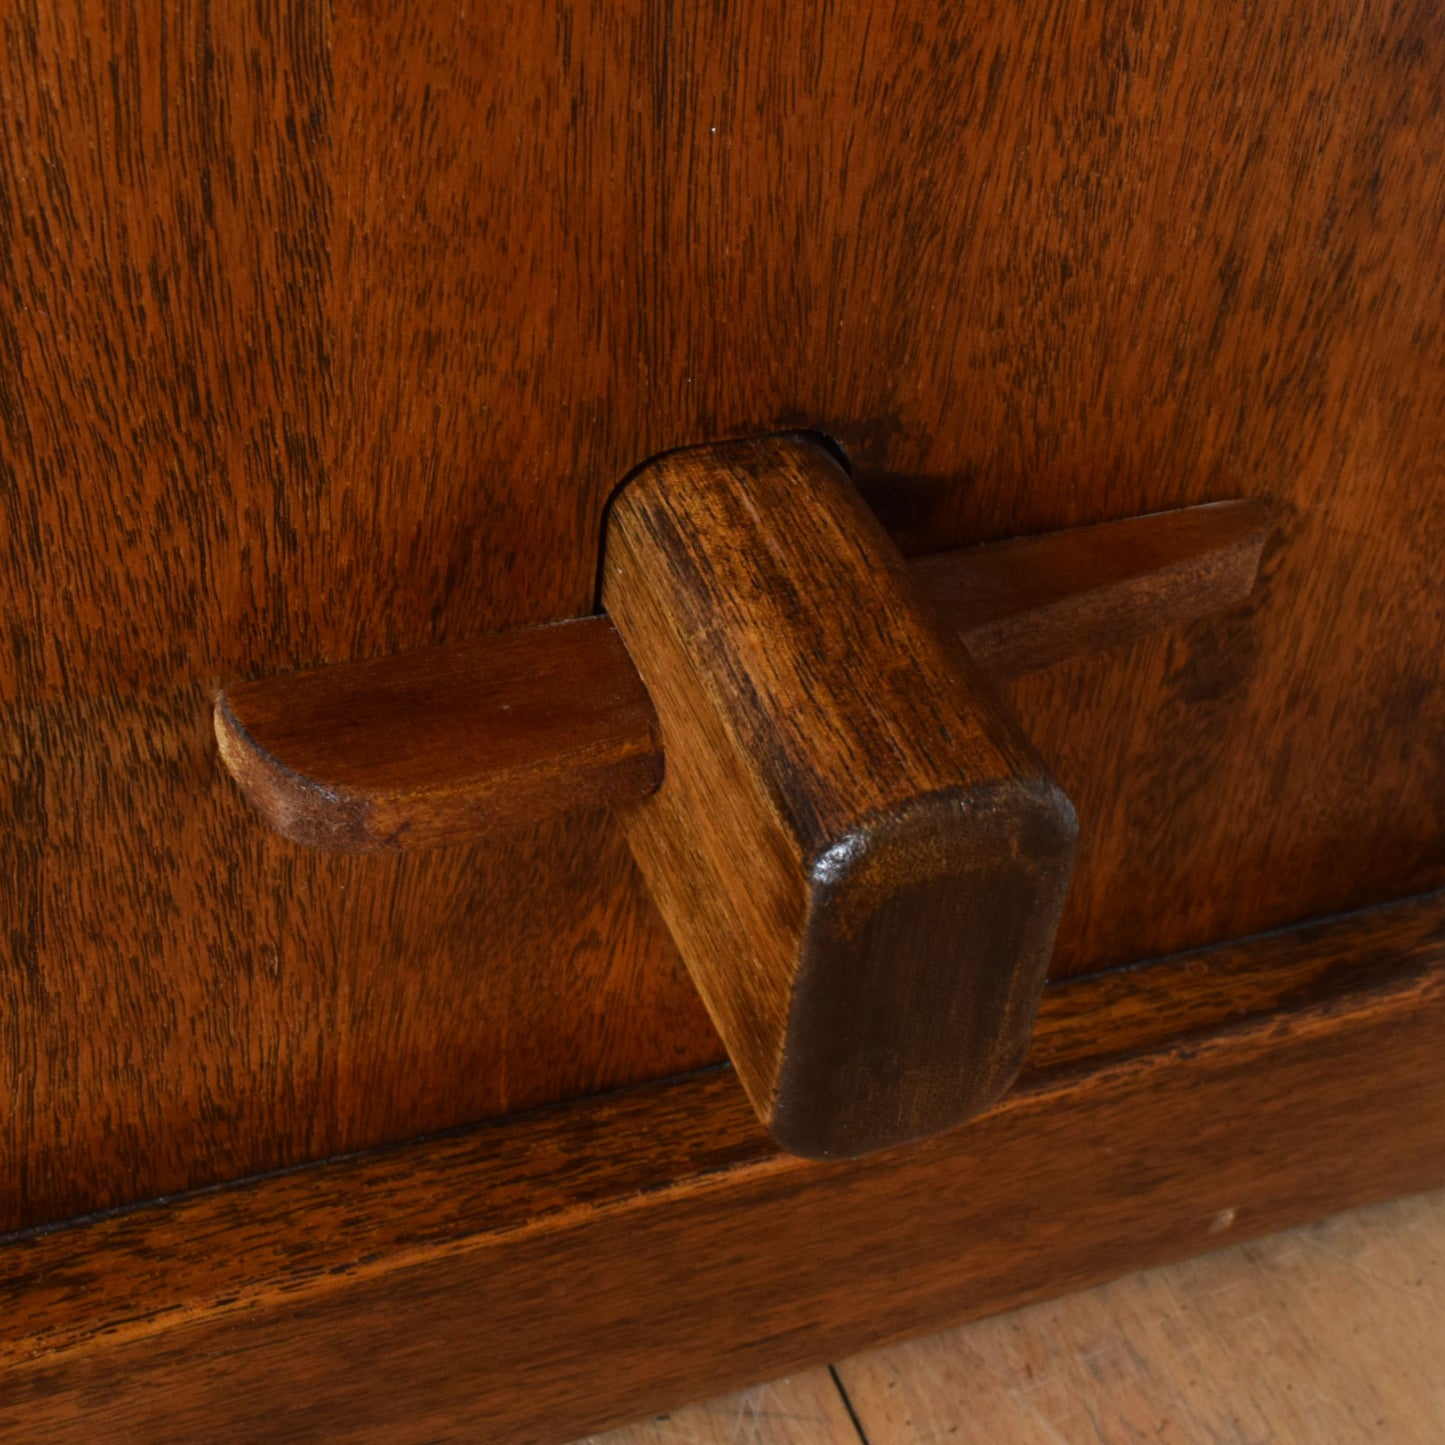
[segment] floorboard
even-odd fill
[[[835,1445],[931,1445],[935,1442],[999,1445],[1196,1445],[1350,1445],[1354,1442],[1436,1445],[1445,1438],[1445,1191],[1352,1213],[1124,1279],[1079,1294],[840,1362],[837,1366],[727,1397],[593,1438],[589,1445],[713,1445]]]
[[[859,1445],[860,1438],[830,1370],[822,1369],[787,1378],[588,1438],[586,1445]]]

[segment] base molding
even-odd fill
[[[37,1441],[249,1439],[554,1441],[951,1322],[1025,1303],[1342,1209],[1445,1184],[1445,901],[1440,894],[1057,986],[1047,992],[1028,1068],[1013,1095],[971,1124],[935,1139],[858,1161],[815,1163],[778,1154],[728,1070],[718,1070],[494,1123],[461,1134],[326,1163],[0,1241],[0,1436]]]

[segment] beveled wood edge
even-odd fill
[[[328,851],[349,851],[348,839],[370,835],[367,819],[369,805],[367,797],[320,781],[296,770],[268,749],[257,743],[235,712],[229,692],[223,690],[214,701],[213,722],[219,758],[248,801],[274,831],[292,841]]]
[[[373,1281],[537,1237],[583,1235],[608,1217],[669,1211],[707,1195],[720,1204],[769,1180],[787,1189],[884,1170],[905,1178],[918,1161],[968,1154],[974,1129],[984,1122],[996,1129],[1045,1105],[1066,1110],[1087,1091],[1132,1080],[1147,1091],[1149,1075],[1160,1067],[1264,1059],[1277,1047],[1386,1018],[1407,1029],[1445,1008],[1445,895],[1436,894],[1130,968],[1055,984],[1046,990],[1030,1059],[1012,1094],[965,1128],[866,1160],[817,1163],[782,1154],[765,1136],[730,1070],[724,1067],[490,1123],[461,1133],[338,1159],[0,1238],[0,1377],[239,1317],[291,1308]],[[1445,1148],[1434,1168],[1422,1167],[1419,1188],[1445,1175]],[[1363,1098],[1374,1090],[1363,1072],[1348,1083]]]
[[[644,688],[615,629],[605,616],[593,616],[404,656],[486,657],[489,645],[504,638],[535,650],[531,671],[552,671],[545,659],[553,650],[586,640],[599,673],[614,675],[617,701],[599,740],[594,712],[587,746],[568,748],[552,729],[530,756],[492,772],[435,770],[402,786],[343,783],[296,766],[258,724],[255,709],[268,707],[298,680],[334,679],[347,691],[368,674],[378,675],[390,659],[368,659],[229,685],[214,698],[214,727],[222,761],[247,798],[272,828],[295,843],[333,851],[366,851],[459,843],[584,807],[623,804],[646,796],[661,779],[662,753]],[[1038,671],[1237,605],[1250,595],[1269,528],[1268,511],[1258,502],[1233,499],[911,559],[919,582],[967,647],[998,682]]]
[[[916,578],[941,613],[956,624],[968,650],[1001,682],[1119,647],[1243,602],[1252,591],[1271,524],[1268,508],[1253,500],[1231,500],[1203,504],[912,559]]]
[[[277,833],[303,846],[338,853],[438,847],[541,821],[549,817],[648,795],[661,781],[663,763],[655,713],[622,641],[606,616],[592,616],[483,636],[469,643],[341,663],[297,673],[231,684],[213,698],[213,727],[220,759],[248,801]],[[334,691],[335,760],[354,773],[368,712],[393,689],[398,672],[414,673],[434,663],[440,676],[433,696],[454,692],[459,679],[477,705],[477,726],[498,744],[482,765],[441,725],[425,689],[418,690],[411,736],[362,781],[332,773],[318,777],[270,732],[268,713],[286,709],[288,696],[329,685]],[[550,694],[548,727],[527,729],[525,707],[505,718],[537,674],[560,679]],[[420,739],[425,762],[416,776],[396,781],[396,764]],[[575,660],[585,658],[586,670],[579,676]]]

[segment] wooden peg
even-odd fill
[[[662,777],[663,758],[648,694],[610,619],[597,616],[494,634],[470,642],[234,683],[216,700],[215,723],[222,758],[250,802],[276,831],[302,845],[337,851],[412,849],[467,842],[583,807],[623,805],[652,792]],[[1253,586],[1267,525],[1264,509],[1251,501],[1225,501],[911,559],[909,566],[930,599],[992,679],[999,681],[1132,641],[1241,602]]]
[[[492,634],[469,644],[351,662],[233,686],[216,700],[215,727],[221,758],[250,801],[276,830],[291,840],[328,851],[410,850],[469,840],[569,811],[647,794],[662,778],[662,757],[651,703],[619,637],[605,617]]]
[[[631,847],[760,1116],[781,1145],[804,1156],[857,1155],[943,1129],[995,1100],[1013,1079],[1024,1057],[1071,865],[1076,830],[1072,809],[995,690],[924,595],[904,561],[828,452],[804,438],[767,438],[670,454],[633,479],[614,503],[606,540],[603,601],[644,680],[658,716],[666,770],[660,790],[624,811]]]
[[[904,562],[825,450],[803,438],[773,438],[671,454],[643,469],[619,497],[610,520],[603,597],[613,615],[494,635],[469,643],[233,685],[216,702],[220,754],[250,800],[281,834],[306,845],[339,850],[406,849],[466,841],[585,805],[622,809],[636,855],[758,1111],[780,1142],[798,1154],[857,1154],[946,1127],[998,1097],[1022,1058],[1068,873],[1073,814],[969,653],[994,677],[1016,676],[1236,604],[1250,593],[1267,529],[1264,509],[1248,501],[1210,504]]]

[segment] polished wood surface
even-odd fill
[[[217,697],[215,719],[220,757],[253,806],[283,837],[326,850],[408,849],[463,842],[590,805],[620,805],[654,791],[664,767],[655,714],[624,645],[609,620],[602,616],[487,636],[477,641],[236,684]],[[1247,600],[1268,531],[1268,514],[1254,502],[1230,501],[917,558],[914,578],[992,679],[1007,679],[1140,639]]]
[[[858,483],[908,552],[929,552],[1241,495],[1268,501],[1279,522],[1255,596],[1231,615],[1014,684],[1011,700],[1084,820],[1078,866],[1054,961],[1061,975],[1163,953],[1443,884],[1442,459],[1445,454],[1442,19],[1436,4],[1287,0],[1255,15],[1193,0],[1162,7],[840,5],[450,6],[431,0],[238,9],[98,0],[81,12],[24,0],[0,30],[0,698],[5,966],[0,972],[0,1222],[28,1224],[413,1134],[706,1062],[718,1044],[609,819],[598,813],[489,844],[407,858],[319,858],[262,835],[215,761],[207,713],[224,684],[580,616],[593,610],[604,501],[636,462],[672,447],[796,426],[826,430],[855,458]]]
[[[949,1128],[999,1098],[1022,1066],[1072,866],[1077,827],[1071,807],[992,684],[935,611],[831,454],[808,438],[776,437],[675,452],[635,475],[611,507],[601,595],[655,705],[666,764],[661,788],[622,812],[631,849],[760,1118],[782,1147],[808,1157],[857,1156]]]
[[[1436,896],[1134,970],[1138,990],[1088,978],[1046,991],[1034,1059],[1012,1097],[963,1129],[867,1161],[814,1163],[778,1154],[728,1071],[722,1070],[10,1240],[0,1248],[0,1428],[31,1441],[250,1439],[554,1441],[972,1315],[992,1312],[1218,1246],[1223,1217],[1235,1238],[1445,1182],[1445,1055],[1445,901]]]
[[[970,653],[997,679],[1011,679],[1074,661],[1095,652],[1124,647],[1249,601],[1271,525],[1267,510],[1254,501],[1224,501],[916,558],[914,576],[939,612],[954,623]]]
[[[945,1439],[1015,1445],[1132,1445],[1143,1437],[1170,1445],[1249,1445],[1265,1439],[1276,1445],[1436,1445],[1445,1432],[1445,1376],[1438,1367],[1445,1293],[1445,1192],[1366,1208],[1055,1300],[636,1422],[577,1445],[729,1445],[742,1440],[751,1445],[923,1445]],[[1222,1216],[1217,1237],[1227,1245],[1232,1225]]]
[[[662,782],[663,758],[654,709],[625,647],[608,619],[599,617],[495,634],[473,642],[239,684],[216,699],[215,726],[221,760],[265,822],[291,841],[328,851],[406,850],[467,842],[590,807],[608,807],[646,796]]]

